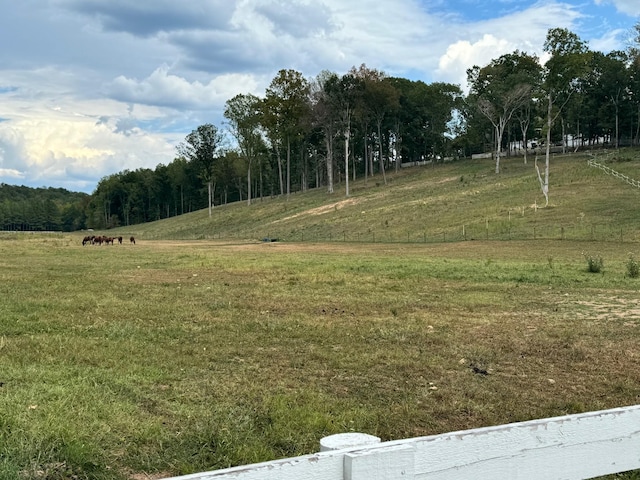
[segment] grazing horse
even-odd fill
[[[135,244],[136,242],[135,243],[135,239],[132,235],[130,238],[130,242],[131,244]]]
[[[91,236],[85,236],[82,241],[82,244],[83,246],[88,243],[92,243],[92,239],[93,240]]]
[[[117,239],[119,244],[122,244],[123,238],[122,236],[118,236]]]

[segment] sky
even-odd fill
[[[341,74],[362,63],[391,75],[420,81],[457,83],[466,91],[466,69],[474,65],[483,66],[503,54],[518,50],[541,56],[547,30],[557,27],[570,29],[596,51],[624,50],[632,37],[632,27],[640,21],[640,0],[183,0],[0,0],[0,183],[38,187],[59,187],[92,194],[101,178],[120,172],[170,164],[177,155],[176,147],[196,127],[209,122],[224,130],[224,103],[239,93],[261,96],[280,69],[295,69],[311,80],[325,69]]]

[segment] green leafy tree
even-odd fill
[[[536,161],[535,166],[542,192],[545,198],[545,207],[549,202],[549,180],[551,131],[554,123],[560,115],[573,94],[577,91],[588,70],[589,51],[586,44],[574,33],[562,28],[549,29],[543,50],[551,55],[544,68],[542,89],[547,101],[546,126],[546,138],[545,167],[544,174],[541,173]]]
[[[345,189],[345,196],[349,197],[349,172],[350,142],[352,131],[352,123],[354,111],[362,93],[363,86],[361,79],[351,74],[346,74],[341,77],[333,79],[327,84],[328,91],[334,100],[339,119],[338,128],[344,140],[344,167]]]
[[[301,73],[291,69],[279,71],[266,90],[266,95],[262,105],[263,109],[262,121],[277,155],[281,195],[285,190],[285,180],[283,176],[282,160],[279,148],[284,147],[286,158],[286,195],[290,195],[291,185],[291,165],[292,143],[299,138],[305,124],[303,120],[307,115],[310,107],[309,98],[309,82],[303,77]]]
[[[247,204],[251,205],[251,192],[252,180],[251,173],[252,167],[258,160],[260,155],[265,149],[264,141],[261,130],[261,111],[260,107],[261,101],[258,97],[250,94],[240,94],[227,101],[224,113],[225,117],[228,121],[229,128],[238,145],[241,155],[245,159],[246,167],[247,195]]]
[[[504,55],[482,68],[475,66],[467,71],[467,77],[470,88],[470,97],[478,109],[493,125],[494,130],[495,172],[500,173],[500,162],[504,134],[508,124],[515,113],[530,101],[536,82],[536,75],[539,70],[536,57],[517,51],[511,54]]]
[[[363,115],[372,119],[376,127],[375,136],[378,148],[378,158],[380,170],[382,173],[385,185],[387,184],[385,168],[384,140],[388,135],[383,135],[383,124],[386,118],[391,117],[400,108],[399,97],[399,93],[395,88],[392,82],[386,81],[386,74],[381,71],[369,68],[362,64],[358,70],[352,69],[350,73],[362,82],[361,93],[359,96],[359,103],[363,106],[359,108]],[[387,154],[389,149],[387,144]],[[373,168],[371,172],[373,175]]]
[[[334,193],[334,142],[337,137],[339,129],[339,119],[338,100],[336,97],[337,88],[335,87],[339,82],[339,76],[335,73],[327,71],[322,71],[315,79],[311,86],[310,92],[311,108],[314,127],[320,130],[322,140],[324,143],[327,186],[327,192],[331,194]]]
[[[204,124],[195,129],[186,137],[185,141],[180,143],[177,148],[180,155],[195,165],[199,176],[207,186],[208,194],[208,203],[209,215],[211,218],[213,205],[213,198],[215,187],[215,164],[219,157],[219,152],[222,141],[222,135],[214,124]]]

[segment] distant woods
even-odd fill
[[[31,188],[23,186],[0,184],[0,230],[9,230],[58,231],[73,231],[86,228],[86,214],[91,197],[83,193],[72,192],[61,188]]]
[[[628,49],[607,54],[591,51],[586,43],[566,29],[550,29],[543,49],[550,57],[543,66],[536,56],[516,51],[467,70],[468,95],[457,85],[436,82],[431,84],[387,75],[363,64],[342,75],[325,70],[309,80],[294,70],[280,70],[260,97],[247,92],[226,101],[223,125],[197,125],[176,148],[176,156],[169,164],[150,169],[126,170],[101,179],[91,196],[55,195],[50,191],[18,194],[6,185],[0,186],[0,224],[2,229],[103,229],[157,220],[205,208],[213,215],[217,205],[239,201],[251,202],[264,197],[285,195],[321,187],[331,194],[349,196],[349,181],[377,176],[382,185],[387,183],[387,174],[411,163],[467,159],[474,153],[493,152],[496,175],[500,172],[501,156],[520,154],[526,164],[528,154],[547,155],[544,169],[535,166],[545,198],[549,197],[549,148],[552,144],[567,149],[640,145],[640,22]]]

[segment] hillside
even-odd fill
[[[555,155],[550,166],[550,202],[546,209],[532,159],[525,165],[521,157],[502,159],[502,173],[495,175],[493,161],[489,159],[414,167],[387,173],[387,185],[382,185],[382,176],[350,182],[350,197],[344,197],[344,185],[337,184],[336,193],[329,195],[323,188],[285,197],[255,200],[250,207],[244,202],[215,207],[211,219],[205,210],[155,222],[111,230],[135,235],[145,239],[223,239],[300,241],[425,242],[482,239],[516,239],[553,238],[640,241],[640,214],[636,206],[640,197],[640,190],[587,164],[587,154]],[[640,179],[640,149],[627,149],[597,156],[597,160],[632,178]]]

